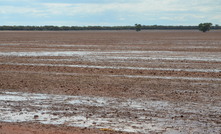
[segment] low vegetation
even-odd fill
[[[82,30],[138,30],[136,31],[145,30],[198,30],[198,26],[172,26],[154,25],[145,25],[137,24],[134,26],[0,26],[0,30],[8,30],[31,31],[65,31]],[[221,29],[221,26],[217,25],[213,26],[212,25],[211,29]]]

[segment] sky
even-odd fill
[[[66,26],[114,26],[133,25],[137,23],[144,25],[197,25],[204,22],[209,22],[220,25],[221,23],[221,0],[0,0],[0,25],[18,25],[41,26],[47,25]]]

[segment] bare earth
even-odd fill
[[[0,134],[56,134],[116,133],[191,133],[195,132],[202,133],[221,133],[221,37],[221,31],[212,31],[205,33],[190,30],[184,31],[150,31],[137,32],[133,31],[85,31],[63,32],[14,32],[8,31],[0,32],[0,119]],[[57,119],[52,123],[48,123],[40,117],[47,114],[62,118],[66,117],[73,118],[78,116],[86,118],[74,123],[74,119],[66,123]],[[39,113],[40,110],[42,115],[38,115],[39,120],[27,118],[23,119],[17,116],[28,112],[32,112],[31,117]],[[58,98],[50,100],[36,98],[36,94],[47,95],[51,98]],[[13,95],[21,100],[15,100],[9,96]],[[38,106],[43,103],[49,107],[46,108]],[[57,103],[60,94],[64,98]],[[79,99],[77,104],[69,103]],[[28,96],[32,96],[28,99],[23,99]],[[78,96],[79,98],[74,98],[71,96]],[[10,114],[14,115],[10,117],[6,116]],[[91,102],[95,98],[96,102]],[[90,102],[86,104],[85,100]],[[62,114],[57,111],[63,111]],[[102,98],[102,102],[98,101]],[[29,109],[25,109],[28,105]],[[75,113],[70,114],[70,111]]]

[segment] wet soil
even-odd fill
[[[86,128],[68,127],[64,125],[47,125],[36,123],[14,123],[0,122],[0,134],[113,134],[113,133],[112,131],[108,130],[103,130]],[[114,133],[119,134],[125,134],[127,133],[121,132],[114,132]]]
[[[108,130],[114,132],[122,131],[140,133],[151,133],[155,132],[160,133],[188,133],[192,132],[205,133],[219,133],[221,128],[219,124],[220,124],[221,109],[220,104],[205,104],[189,102],[182,103],[184,102],[155,101],[147,99],[134,99],[124,98],[102,97],[75,96],[44,94],[38,94],[18,92],[1,92],[0,99],[0,107],[1,111],[0,116],[0,120],[6,122],[37,122],[45,124],[64,125],[85,128],[97,128],[101,130]]]
[[[144,101],[159,101],[172,103],[179,103],[183,104],[174,106],[181,107],[187,104],[191,107],[196,103],[200,106],[204,104],[212,105],[211,107],[218,107],[217,112],[212,116],[208,116],[202,115],[202,118],[197,118],[193,120],[202,124],[194,128],[198,130],[205,123],[210,124],[214,117],[219,118],[220,114],[221,92],[221,31],[212,31],[207,33],[203,33],[189,30],[185,31],[150,31],[137,32],[131,31],[88,31],[66,32],[0,32],[0,92],[7,92],[42,93],[46,94],[97,97],[107,97],[123,99],[140,99]],[[59,126],[37,124],[45,133],[52,132],[58,128],[62,129],[61,133],[66,133],[71,132],[82,133],[88,132],[93,133],[100,133],[99,129],[95,130],[68,127],[67,132],[65,130],[66,126],[62,124]],[[0,133],[3,132],[7,134],[7,128],[22,128],[23,132],[27,132],[34,133],[37,129],[34,123],[1,123]],[[175,116],[180,117],[183,112],[178,110]],[[215,122],[217,128],[221,122]],[[192,114],[186,112],[185,117]],[[211,110],[205,113],[211,114]],[[126,115],[120,114],[120,118]],[[180,120],[173,118],[175,122]],[[182,120],[192,120],[188,118]],[[30,126],[27,129],[26,125]],[[205,119],[207,121],[200,121]]]

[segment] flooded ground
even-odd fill
[[[221,31],[211,31],[205,34],[197,31],[144,31],[140,32],[128,31],[115,32],[111,31],[57,32],[27,32],[1,32],[0,43],[0,134],[21,134],[26,133],[35,134],[61,133],[68,134],[82,134],[89,133],[93,134],[102,133],[114,134],[123,133],[138,133],[153,134],[157,133],[170,134],[175,134],[179,133],[188,134],[220,134],[221,127],[220,123],[221,113],[221,35]]]
[[[0,107],[1,111],[0,116],[0,121],[13,122],[39,122],[45,124],[52,124],[56,125],[63,124],[69,126],[95,128],[104,128],[116,131],[121,131],[141,133],[150,133],[152,132],[163,133],[219,133],[221,129],[220,123],[221,111],[221,105],[216,105],[208,104],[175,102],[173,103],[165,101],[156,101],[136,99],[126,99],[100,97],[55,95],[49,94],[34,94],[18,92],[0,92]]]

